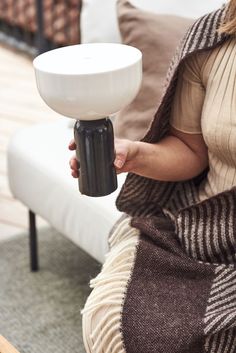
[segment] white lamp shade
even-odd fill
[[[35,70],[37,86],[41,96],[48,106],[57,112],[65,116],[82,120],[93,120],[100,119],[115,113],[130,103],[135,97],[140,89],[142,78],[142,53],[137,49],[133,47],[121,44],[107,43],[92,43],[64,47],[47,52],[38,56],[33,63]]]

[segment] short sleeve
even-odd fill
[[[201,124],[201,120],[202,110],[204,102],[205,96],[205,89],[201,77],[201,71],[204,58],[201,54],[199,57],[197,55],[193,55],[185,60],[182,65],[180,69],[178,79],[177,86],[171,110],[170,123],[174,128],[183,132],[193,134],[197,134],[202,133]]]

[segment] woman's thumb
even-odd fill
[[[121,169],[124,165],[126,161],[127,155],[127,151],[125,150],[119,150],[121,151],[116,151],[116,155],[115,159],[114,164],[116,168]]]

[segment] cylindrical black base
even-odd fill
[[[117,189],[117,178],[114,163],[115,154],[114,147],[114,136],[112,122],[107,118],[98,120],[88,121],[77,120],[74,127],[74,135],[77,148],[76,152],[77,158],[80,163],[79,190],[82,194],[95,197],[108,195]]]

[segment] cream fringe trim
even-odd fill
[[[101,271],[98,276],[90,281],[90,287],[94,288],[87,300],[84,309],[80,312],[83,316],[83,336],[85,348],[87,353],[125,353],[121,329],[121,322],[122,310],[127,287],[135,261],[137,246],[139,242],[139,231],[130,226],[130,218],[125,218],[119,225],[109,239],[110,250],[105,257],[106,259]],[[100,310],[104,309],[104,315],[95,323],[96,327],[92,329],[93,316]]]

